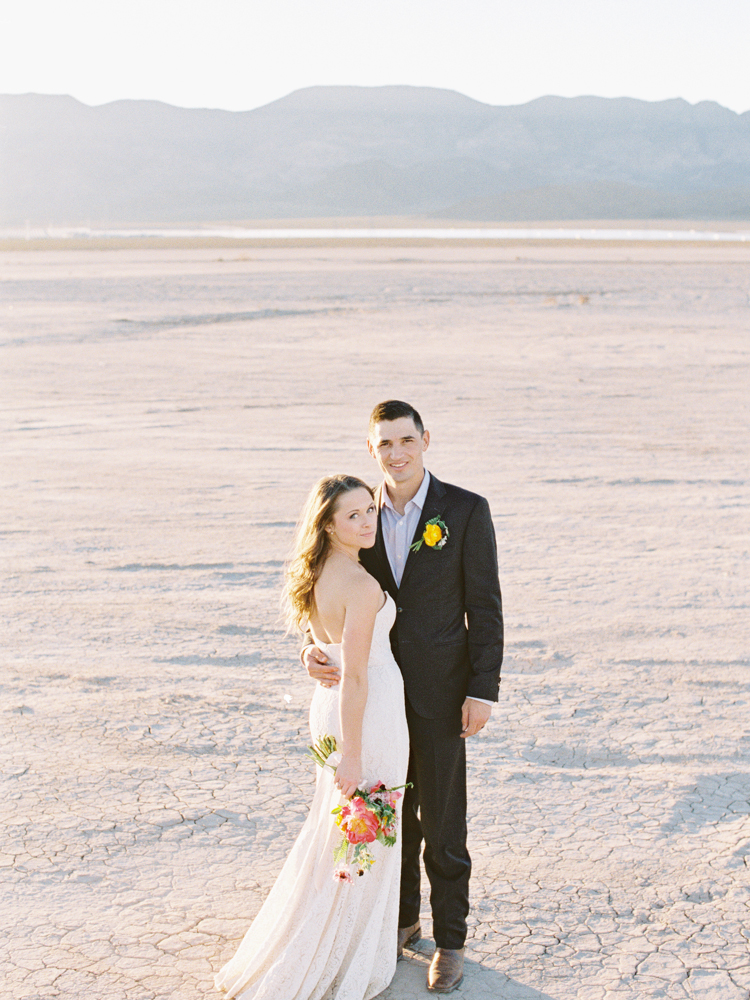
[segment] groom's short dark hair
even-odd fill
[[[398,400],[387,400],[376,405],[371,414],[369,424],[369,430],[373,431],[376,425],[382,421],[392,421],[404,417],[411,418],[420,436],[424,433],[424,426],[420,415],[416,409],[408,403]]]

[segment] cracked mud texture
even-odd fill
[[[0,491],[3,524],[2,771],[0,997],[16,1000],[206,998],[214,995],[212,979],[256,913],[305,815],[315,775],[304,754],[311,687],[277,618],[282,566],[304,495],[319,475],[343,471],[377,479],[362,443],[369,410],[381,398],[405,397],[417,404],[433,434],[427,467],[489,497],[497,529],[509,645],[499,703],[483,736],[469,744],[470,844],[474,865],[466,979],[456,996],[516,1000],[598,1000],[605,997],[740,1000],[750,993],[750,762],[748,548],[750,253],[746,247],[487,247],[27,252],[0,254],[3,470]],[[424,974],[432,947],[426,896],[422,940],[400,965],[385,1000],[425,997]]]

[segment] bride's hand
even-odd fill
[[[340,790],[342,794],[348,798],[352,796],[357,789],[361,778],[361,760],[359,756],[356,756],[344,754],[336,769],[334,779],[334,783]]]

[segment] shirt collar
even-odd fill
[[[424,476],[419,489],[413,498],[406,505],[407,509],[411,503],[421,511],[423,509],[430,483],[430,473],[425,469]],[[384,482],[381,492],[381,506],[387,507],[397,514]]]

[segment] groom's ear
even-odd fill
[[[376,458],[376,453],[373,444],[369,435],[366,440],[366,444],[371,457]]]
[[[430,439],[430,434],[428,430],[424,430],[422,437],[422,443],[423,441],[422,451],[425,453],[429,445]]]

